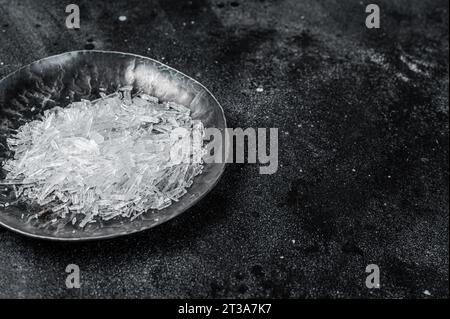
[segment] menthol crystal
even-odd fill
[[[13,185],[16,195],[20,200],[31,201],[50,209],[52,223],[62,219],[75,223],[81,227],[98,220],[110,220],[118,216],[133,219],[149,210],[159,210],[167,207],[184,195],[192,184],[194,177],[202,172],[202,157],[205,153],[203,142],[205,134],[202,122],[191,118],[188,107],[171,102],[160,103],[157,98],[145,94],[131,95],[131,87],[127,87],[107,97],[103,92],[99,100],[74,102],[65,108],[57,107],[46,111],[40,119],[29,122],[19,128],[16,134],[7,139],[9,149],[14,152],[14,158],[5,162],[3,168],[8,173],[2,184]],[[39,213],[31,218],[40,218]]]

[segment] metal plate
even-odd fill
[[[161,101],[173,101],[191,108],[193,119],[200,119],[206,127],[219,127],[224,137],[226,121],[222,107],[215,98],[203,85],[186,75],[157,61],[146,57],[125,53],[105,51],[75,51],[42,59],[22,68],[0,80],[0,162],[12,155],[5,149],[6,139],[11,133],[11,129],[16,129],[25,122],[35,119],[39,112],[57,106],[66,107],[69,103],[83,99],[91,100],[99,97],[100,88],[105,89],[107,94],[114,92],[120,87],[130,85],[136,90],[158,97]],[[148,211],[139,218],[132,221],[122,218],[106,222],[89,224],[83,229],[75,228],[71,224],[58,228],[43,228],[36,224],[27,223],[25,216],[36,213],[37,207],[26,203],[20,203],[0,208],[0,224],[14,231],[31,237],[62,241],[75,241],[111,238],[146,230],[164,222],[184,212],[208,193],[217,183],[225,168],[225,163],[209,163],[204,166],[203,173],[197,176],[188,191],[179,201],[160,211]],[[5,172],[0,171],[0,180],[5,177]],[[2,196],[13,196],[7,192]]]

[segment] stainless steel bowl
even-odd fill
[[[222,107],[215,98],[203,85],[186,75],[153,59],[132,54],[106,51],[74,51],[42,59],[22,68],[0,80],[0,162],[12,155],[6,149],[6,138],[12,133],[10,129],[16,129],[25,122],[33,120],[40,111],[51,108],[57,105],[64,107],[70,103],[82,99],[94,99],[99,97],[100,88],[106,89],[106,93],[115,92],[119,87],[131,85],[134,89],[157,97],[163,101],[173,101],[191,108],[193,119],[200,119],[206,127],[218,128],[225,134],[226,121]],[[39,223],[32,224],[26,222],[26,216],[37,212],[38,207],[25,203],[20,203],[0,208],[0,224],[14,231],[31,237],[62,241],[78,241],[110,238],[130,234],[151,228],[168,220],[184,212],[208,193],[217,183],[225,168],[225,163],[205,164],[203,172],[194,179],[194,183],[179,201],[160,211],[149,211],[136,220],[118,219],[107,222],[100,222],[89,224],[82,230],[69,224],[59,228],[47,228],[39,227]],[[0,180],[5,177],[5,172],[0,171]],[[3,190],[2,197],[12,196]]]

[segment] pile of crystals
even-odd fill
[[[7,139],[8,146],[14,153],[14,158],[5,162],[3,168],[8,173],[2,184],[12,185],[18,198],[24,198],[45,207],[46,215],[50,207],[54,222],[65,218],[81,227],[99,220],[109,220],[118,216],[133,219],[149,210],[166,208],[185,194],[193,182],[194,177],[202,172],[202,158],[206,152],[203,143],[205,133],[202,122],[191,118],[189,108],[170,102],[160,103],[157,98],[144,94],[131,95],[131,87],[126,87],[108,96],[102,93],[100,99],[93,101],[84,100],[70,104],[67,108],[56,107],[45,112],[41,119],[32,121],[20,127],[15,135]],[[39,218],[39,213],[31,217]]]

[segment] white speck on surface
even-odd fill
[[[383,66],[385,66],[385,57],[382,55],[378,53],[374,53],[369,56],[370,60],[374,63]]]
[[[295,241],[297,240],[293,239],[291,240],[292,244],[295,244],[297,242]]]
[[[280,259],[284,259],[284,256],[280,256]]]
[[[256,92],[260,93],[264,91],[265,90],[261,87],[257,87],[259,88],[256,88]]]
[[[428,66],[430,66],[430,64],[426,62],[417,60],[410,56],[407,56],[403,55],[399,57],[401,58],[400,59],[412,72],[428,76],[429,75],[428,72],[424,71],[420,68],[419,69],[419,65],[427,67]]]
[[[396,76],[400,79],[405,82],[408,82],[410,79],[405,75],[401,73],[397,73]]]
[[[0,66],[3,66],[4,64],[4,62],[0,62]]]
[[[123,22],[127,20],[127,17],[123,15],[122,15],[118,17],[119,21]]]
[[[417,64],[410,62],[404,55],[400,56],[400,60],[407,65],[410,70],[416,73],[420,72],[420,70],[418,68]]]
[[[35,111],[35,107],[33,107],[32,106],[31,111]]]
[[[425,290],[423,293],[428,296],[431,296],[431,294],[429,290]]]
[[[352,168],[352,172],[356,172],[356,169],[354,168]]]

